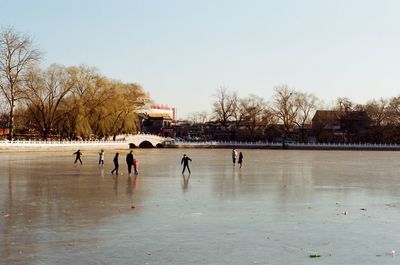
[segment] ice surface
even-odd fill
[[[240,150],[244,155],[244,167],[232,166],[230,149],[135,149],[134,153],[139,162],[139,175],[128,177],[125,159],[128,150],[120,150],[120,176],[111,176],[114,151],[106,150],[105,168],[98,166],[98,153],[83,150],[83,165],[74,165],[73,152],[0,152],[0,264],[241,264],[398,264],[397,257],[390,254],[392,250],[400,252],[400,170],[400,153],[392,152],[258,150]],[[184,152],[192,158],[191,175],[182,176],[180,161]],[[320,254],[318,258],[310,259],[312,254]]]

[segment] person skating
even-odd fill
[[[242,152],[239,152],[238,163],[240,166],[240,168],[242,168],[243,160],[243,156]]]
[[[130,177],[131,176],[131,172],[133,164],[134,164],[134,160],[133,151],[129,151],[131,152],[126,156],[126,161],[128,169],[128,173]]]
[[[189,166],[189,161],[193,161],[185,154],[184,154],[182,159],[181,162],[181,166],[183,163],[183,167],[182,174],[184,174],[186,167],[188,170],[189,174],[191,174],[191,172]]]
[[[104,150],[102,149],[99,154],[99,165],[102,165],[103,167],[104,163]]]
[[[238,154],[235,148],[233,148],[232,153],[232,159],[233,165],[235,165]]]
[[[72,154],[76,156],[76,158],[74,163],[75,165],[78,160],[82,166],[82,162],[81,158],[82,154],[79,148],[75,153]]]
[[[111,174],[114,174],[115,171],[117,176],[118,175],[119,161],[118,162],[119,157],[119,153],[117,152],[113,160],[114,164],[114,168],[111,172]]]

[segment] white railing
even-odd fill
[[[159,138],[164,139],[164,137],[154,134],[141,133],[139,134],[131,134],[133,135],[125,134],[119,135],[117,136],[117,140],[11,140],[13,141],[6,140],[0,141],[0,144],[46,144],[50,145],[55,144],[98,144],[96,143],[104,144],[123,143],[127,143],[128,141],[126,138],[130,136],[140,136],[145,138],[148,137],[155,137]]]
[[[11,141],[7,140],[3,140],[5,141],[0,141],[0,144],[87,144],[108,143],[124,143],[128,142],[125,140],[115,140],[117,141],[109,140],[70,140],[72,141],[64,140],[14,140]]]
[[[80,141],[76,140],[72,141],[61,141],[53,140],[49,141],[39,140],[14,140],[12,141],[0,141],[0,148],[17,147],[52,147],[85,146],[118,146],[127,145],[127,141],[123,140],[116,141],[94,140]]]
[[[396,148],[400,149],[400,144],[387,144],[365,143],[306,143],[294,142],[292,143],[285,143],[285,146],[289,147],[312,148],[321,148],[344,149],[350,148],[355,149],[396,149]],[[260,141],[256,142],[228,141],[192,141],[176,140],[166,145],[169,146],[221,146],[242,147],[246,146],[251,147],[283,147],[282,142],[264,142]]]
[[[124,145],[129,142],[125,140],[118,140],[114,141],[110,140],[89,140],[83,141],[75,140],[71,141],[61,140],[52,140],[48,141],[42,140],[19,140],[7,141],[9,140],[0,141],[0,147],[21,146],[75,146],[82,145],[80,146],[111,145]],[[266,148],[270,147],[277,148],[282,147],[282,142],[267,142],[259,141],[255,142],[245,141],[195,141],[175,140],[171,139],[164,142],[166,147],[170,146],[175,147],[183,146],[192,147],[255,147]],[[292,142],[284,144],[289,148],[291,147],[296,148],[308,148],[323,149],[323,148],[330,149],[385,149],[400,149],[400,144],[387,144],[365,143],[309,143]],[[149,134],[140,134],[143,136],[150,136]],[[150,135],[155,136],[157,135]]]

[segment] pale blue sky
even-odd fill
[[[101,73],[111,78],[138,83],[150,93],[155,102],[177,107],[179,117],[185,117],[188,113],[203,110],[210,111],[216,89],[223,86],[243,96],[253,93],[268,100],[272,96],[274,86],[286,84],[300,91],[313,93],[327,103],[338,97],[345,96],[359,103],[363,103],[372,98],[399,96],[400,89],[400,1],[371,0],[285,0],[267,1],[201,0],[197,1],[183,0],[158,1],[152,0],[112,0],[67,0],[0,0],[0,26],[12,26],[18,31],[29,34],[45,55],[44,65],[55,63],[74,65],[84,64],[97,67]]]

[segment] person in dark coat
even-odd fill
[[[118,175],[119,161],[118,162],[119,157],[119,153],[117,152],[113,160],[114,164],[114,168],[111,172],[111,174],[114,174],[115,171],[117,176]]]
[[[81,154],[80,149],[79,149],[74,153],[72,154],[76,156],[76,158],[74,164],[76,164],[79,159],[81,166],[82,164],[82,159],[81,161],[82,152]]]
[[[128,169],[129,176],[131,176],[132,167],[134,163],[134,160],[133,151],[129,151],[131,152],[126,156],[126,161]]]
[[[238,163],[240,166],[240,168],[242,168],[243,160],[243,156],[242,152],[239,152]]]
[[[187,168],[190,175],[191,172],[189,166],[189,161],[193,161],[185,154],[184,154],[182,159],[181,162],[181,166],[183,163],[183,167],[182,174],[184,174],[186,168]]]

